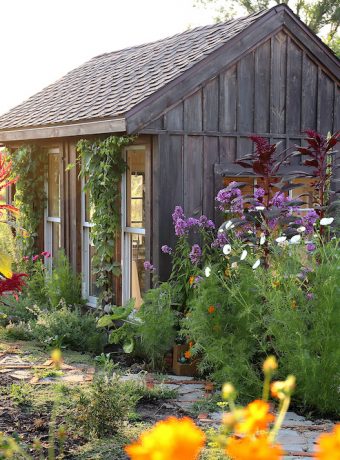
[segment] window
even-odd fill
[[[60,186],[60,155],[59,148],[48,149],[48,172],[46,188],[47,200],[47,206],[45,210],[45,251],[48,251],[52,257],[56,256],[61,247],[61,209]],[[46,263],[51,263],[49,258]]]
[[[122,220],[123,218],[122,228],[123,232],[122,239],[123,246],[122,251],[123,258],[122,262],[123,272],[123,304],[130,298],[135,298],[135,305],[138,309],[142,302],[142,296],[146,289],[146,274],[144,268],[145,254],[146,250],[145,213],[146,175],[146,150],[144,146],[136,146],[126,150],[126,160],[128,168],[126,173],[123,178],[122,189]]]
[[[82,190],[82,267],[82,273],[83,277],[82,290],[83,297],[87,300],[89,305],[93,307],[97,306],[98,289],[96,285],[96,276],[93,271],[93,266],[92,262],[95,254],[95,249],[91,237],[91,229],[94,224],[92,223],[93,207],[90,202],[90,192]],[[84,188],[84,181],[82,185]]]

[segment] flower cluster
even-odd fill
[[[26,273],[13,273],[11,278],[0,278],[0,296],[4,295],[6,293],[21,292],[23,287],[26,285],[24,278],[28,276]]]
[[[228,186],[228,187],[221,190],[217,193],[216,199],[218,206],[221,211],[228,211],[228,212],[241,214],[243,213],[244,205],[243,198],[241,190],[237,186],[237,182],[233,181]]]
[[[194,244],[191,249],[189,256],[191,263],[197,265],[199,262],[202,255],[202,251],[199,245],[198,244]]]
[[[31,260],[32,262],[36,262],[38,260],[45,258],[49,258],[51,257],[51,253],[47,251],[44,251],[39,254],[33,255],[32,257],[26,256],[23,257],[23,261],[28,262]]]
[[[147,271],[154,272],[155,270],[155,268],[153,264],[152,265],[150,261],[145,261],[143,265],[145,270]]]
[[[172,216],[176,236],[183,236],[187,234],[191,229],[196,228],[211,230],[215,229],[215,224],[209,219],[203,215],[198,219],[192,217],[186,218],[183,211],[182,207],[176,206]]]

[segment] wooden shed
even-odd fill
[[[160,252],[161,245],[174,243],[171,214],[176,205],[182,205],[187,216],[203,214],[213,218],[215,211],[214,197],[222,174],[232,177],[238,172],[234,160],[251,150],[250,134],[256,133],[273,141],[281,141],[282,148],[301,143],[306,129],[314,129],[324,134],[340,130],[340,62],[331,50],[284,4],[256,14],[222,23],[201,27],[155,42],[97,56],[0,117],[0,142],[12,148],[28,142],[40,145],[49,156],[48,206],[44,219],[44,234],[41,238],[41,247],[53,253],[59,247],[64,248],[74,268],[83,274],[84,295],[94,304],[96,292],[91,273],[91,223],[86,207],[86,199],[76,170],[65,171],[66,164],[75,162],[77,141],[81,138],[119,134],[139,134],[136,142],[125,151],[130,170],[123,179],[124,189],[122,207],[122,251],[116,256],[122,260],[123,269],[122,286],[117,286],[117,302],[141,295],[147,284],[141,266],[143,259],[150,259],[158,269],[161,279],[166,278],[169,268],[168,257]],[[134,216],[126,210],[132,208],[132,200],[136,211]],[[133,181],[135,196],[131,193]]]

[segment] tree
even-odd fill
[[[315,33],[320,35],[323,39],[334,51],[339,57],[340,53],[340,37],[339,33],[340,21],[340,7],[339,0],[194,0],[194,6],[207,8],[212,7],[216,14],[215,21],[227,20],[236,16],[236,13],[241,11],[250,14],[263,10],[282,3],[287,4]]]

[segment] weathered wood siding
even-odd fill
[[[254,133],[264,136],[272,142],[281,142],[280,150],[301,143],[306,129],[313,129],[326,134],[340,129],[340,93],[339,82],[296,41],[286,32],[280,31],[229,67],[223,70],[143,130],[156,135],[155,161],[160,171],[153,176],[153,191],[158,197],[154,204],[158,206],[158,221],[153,223],[153,234],[159,246],[174,243],[171,214],[176,205],[181,205],[187,215],[197,215],[204,213],[214,218],[214,198],[218,179],[214,173],[215,164],[233,168],[234,160],[250,152],[253,146],[248,137]],[[158,253],[158,248],[154,246],[154,259],[159,260],[161,277],[166,278],[168,271],[168,257]]]

